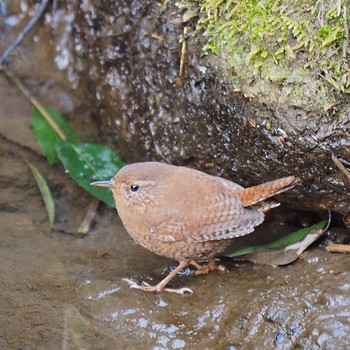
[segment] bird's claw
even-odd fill
[[[139,289],[148,288],[152,287],[146,282],[142,282],[144,283],[141,285],[137,284],[136,282],[132,280],[127,278],[123,278],[122,280],[127,282],[128,283],[130,288]]]
[[[221,272],[225,272],[227,273],[230,271],[223,265],[217,265],[215,262],[215,260],[211,259],[208,264],[204,265],[201,265],[199,264],[195,261],[193,260],[189,263],[197,269],[194,273],[196,275],[204,275],[210,272],[210,271],[217,270]]]
[[[123,278],[123,281],[126,281],[129,285],[130,288],[139,289],[144,291],[155,292],[159,292],[163,291],[175,293],[180,294],[184,294],[187,292],[192,294],[194,292],[189,288],[185,287],[177,289],[169,288],[163,288],[158,285],[154,286],[152,286],[146,282],[142,281],[142,285],[138,284],[132,280],[131,279]]]
[[[192,289],[185,287],[177,289],[168,288],[164,288],[163,290],[169,292],[171,292],[179,294],[183,294],[188,293],[193,294],[193,293]]]
[[[217,265],[216,269],[221,272],[224,272],[229,273],[229,270],[223,265]]]

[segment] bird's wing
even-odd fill
[[[253,231],[255,227],[263,221],[264,217],[263,213],[255,210],[251,210],[243,208],[237,195],[222,193],[217,193],[205,196],[200,202],[202,204],[193,206],[189,205],[185,208],[172,208],[166,215],[162,215],[161,220],[152,220],[152,226],[149,227],[149,232],[155,237],[160,240],[168,242],[186,241],[187,242],[199,242],[229,239],[245,235]]]

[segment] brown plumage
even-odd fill
[[[263,222],[265,211],[277,205],[263,204],[257,204],[268,198],[293,187],[294,180],[293,176],[286,177],[255,186],[246,189],[232,182],[219,177],[209,175],[193,169],[154,162],[146,162],[128,165],[121,169],[112,180],[92,183],[92,185],[110,187],[113,193],[118,213],[126,229],[136,242],[153,252],[180,261],[179,266],[168,276],[156,286],[140,285],[128,280],[132,287],[148,291],[157,291],[164,290],[181,293],[191,290],[187,288],[177,289],[165,288],[166,284],[184,267],[191,264],[199,269],[197,273],[206,273],[214,268],[225,269],[221,266],[216,266],[213,258],[222,252],[231,244],[233,239],[251,233],[255,227]],[[209,265],[201,266],[196,263],[195,259],[209,259]]]

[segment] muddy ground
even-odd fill
[[[188,271],[174,281],[174,286],[187,286],[195,290],[193,295],[152,294],[130,289],[121,278],[127,277],[157,283],[177,262],[155,256],[135,244],[125,231],[114,210],[103,206],[99,207],[93,229],[84,237],[76,236],[77,229],[84,217],[91,199],[69,178],[59,166],[49,166],[44,158],[40,155],[30,127],[31,105],[2,75],[0,81],[0,119],[1,123],[0,154],[1,175],[0,180],[0,256],[1,264],[0,287],[0,349],[237,349],[346,349],[350,347],[350,261],[347,255],[329,253],[317,244],[305,252],[298,261],[285,267],[275,267],[225,261],[230,273],[212,273],[206,276],[195,276]],[[44,205],[38,189],[25,160],[34,163],[46,177],[52,189],[58,209],[55,228],[50,232]],[[62,96],[54,91],[53,96]],[[49,92],[47,99],[53,98]]]

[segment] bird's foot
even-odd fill
[[[194,266],[197,270],[195,271],[195,275],[201,275],[209,273],[210,271],[217,270],[223,272],[229,272],[227,268],[223,265],[218,265],[215,263],[215,259],[210,258],[208,264],[206,265],[201,265],[199,264],[195,261],[194,260],[190,261],[190,265]]]
[[[148,282],[143,282],[142,285],[138,284],[130,279],[124,278],[123,277],[123,281],[126,281],[129,285],[130,288],[140,289],[141,290],[151,292],[159,292],[163,291],[175,293],[180,294],[191,293],[192,295],[193,291],[191,289],[186,287],[177,289],[171,288],[165,288],[163,284],[161,283],[157,284],[156,286],[152,286],[147,283]]]

